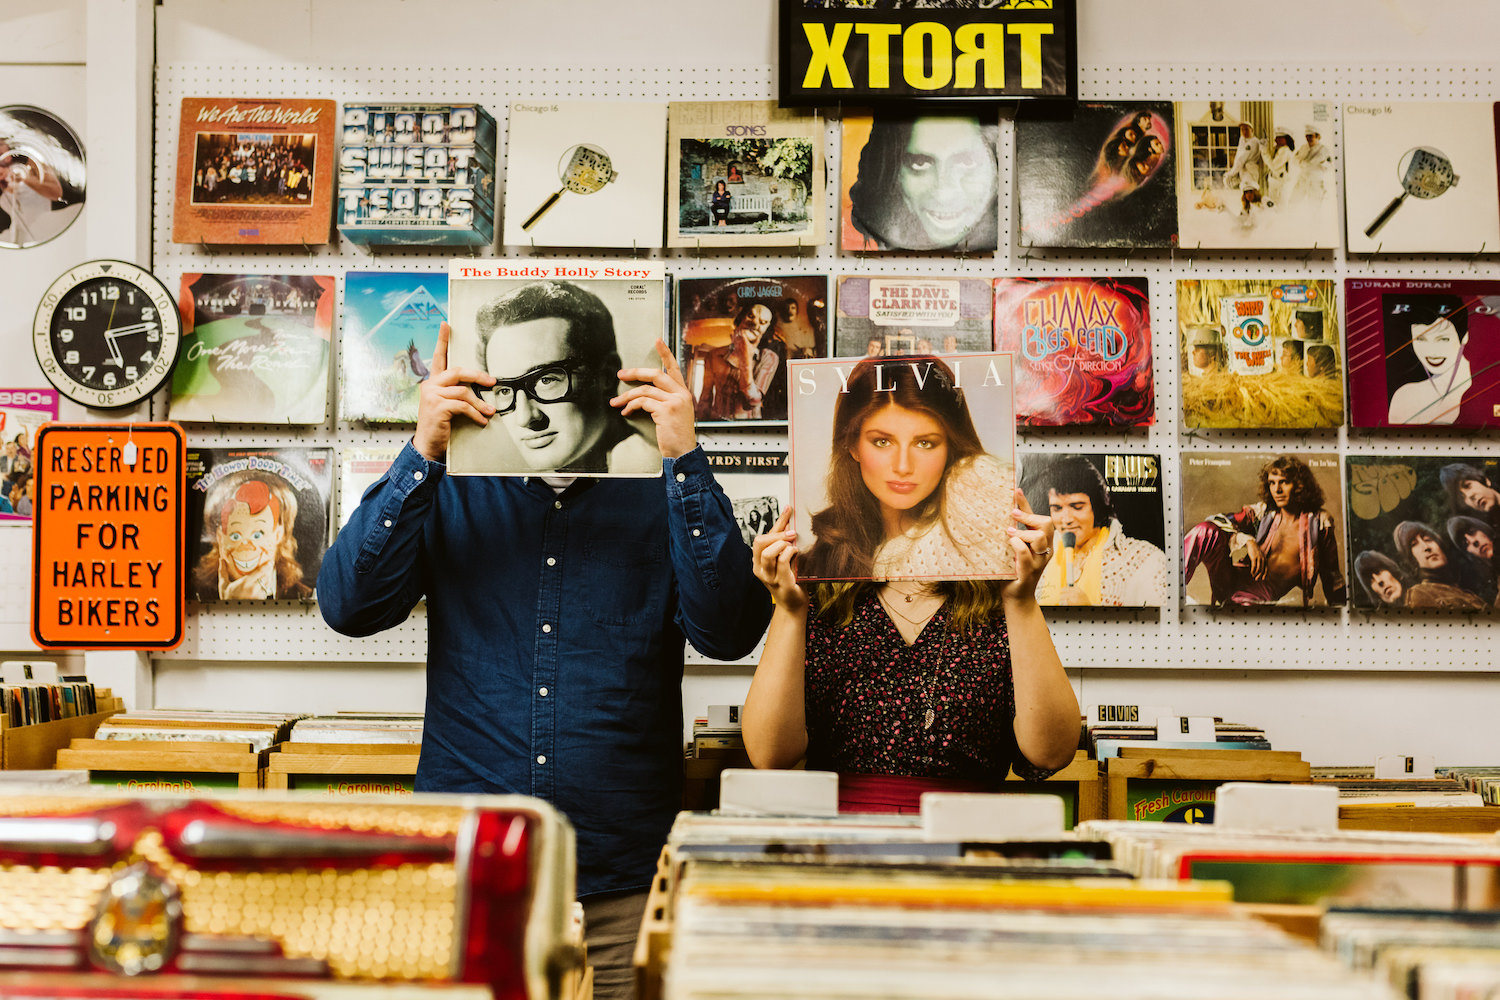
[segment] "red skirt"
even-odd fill
[[[998,790],[998,783],[950,778],[848,773],[839,773],[838,807],[840,813],[864,813],[915,814],[920,812],[920,797],[923,792],[992,792]]]

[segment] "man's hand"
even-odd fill
[[[618,376],[621,381],[639,383],[609,401],[626,417],[641,410],[647,412],[655,423],[659,450],[664,458],[678,458],[696,448],[694,420],[694,400],[676,360],[662,340],[658,338],[654,346],[662,363],[660,368],[631,368],[619,370]]]
[[[1266,560],[1263,550],[1254,538],[1250,538],[1247,543],[1247,549],[1252,579],[1263,580],[1266,575]]]
[[[447,366],[447,359],[451,328],[446,322],[440,325],[439,335],[431,366],[432,375],[420,384],[417,426],[412,440],[416,450],[430,461],[444,461],[451,435],[451,424],[455,415],[462,414],[482,426],[486,425],[496,408],[477,396],[470,384],[493,386],[496,380],[484,371]]]

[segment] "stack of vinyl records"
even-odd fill
[[[1479,795],[1485,805],[1500,805],[1500,766],[1456,766],[1443,769],[1444,773],[1464,783],[1467,789]]]
[[[283,713],[156,709],[125,712],[111,717],[94,735],[97,740],[204,742],[248,744],[254,752],[264,750],[286,739],[292,723],[304,716]]]
[[[421,745],[424,717],[422,713],[384,713],[340,712],[333,715],[311,716],[300,719],[292,725],[289,741],[294,743],[375,744]]]
[[[1333,785],[1339,788],[1339,806],[1363,806],[1367,805],[1428,807],[1482,806],[1485,800],[1457,777],[1440,775],[1430,779],[1414,778],[1375,778],[1373,768],[1323,767],[1312,769],[1312,783]]]
[[[1411,1000],[1450,1000],[1496,996],[1500,989],[1500,912],[1343,909],[1330,910],[1320,923],[1321,945],[1354,970],[1367,970]]]
[[[94,686],[89,682],[60,680],[56,683],[0,684],[0,720],[11,727],[37,724],[73,717],[93,714],[98,711]]]
[[[1115,722],[1086,724],[1086,749],[1091,750],[1091,755],[1100,760],[1118,756],[1121,747],[1217,750],[1241,749],[1250,750],[1271,750],[1272,746],[1263,729],[1246,724],[1227,722],[1219,718],[1214,718],[1214,740],[1178,738],[1159,733],[1157,725]]]
[[[710,726],[708,718],[699,717],[694,720],[693,729],[693,739],[687,750],[686,756],[693,758],[726,758],[732,760],[747,759],[741,727],[737,725],[729,726]]]

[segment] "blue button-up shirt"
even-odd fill
[[[317,586],[319,606],[329,625],[347,635],[368,635],[401,623],[424,595],[428,607],[427,702],[417,790],[530,794],[550,800],[568,816],[577,831],[579,895],[647,887],[680,799],[682,755],[681,682],[685,636],[706,656],[734,660],[751,652],[771,617],[768,594],[752,575],[748,548],[701,449],[664,462],[663,479],[579,479],[560,494],[538,479],[446,475],[444,464],[427,461],[408,442],[384,478],[370,488],[324,558]]]

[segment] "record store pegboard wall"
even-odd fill
[[[1011,120],[1002,116],[1000,156],[1000,251],[995,255],[852,254],[835,250],[838,230],[838,111],[830,108],[825,143],[827,246],[734,251],[640,250],[635,255],[661,259],[673,275],[787,274],[1086,275],[1146,276],[1150,282],[1157,423],[1137,431],[1033,430],[1018,435],[1018,448],[1043,451],[1130,451],[1158,453],[1162,460],[1169,565],[1181,556],[1180,463],[1184,449],[1243,452],[1298,448],[1350,455],[1393,453],[1438,456],[1495,454],[1500,434],[1338,431],[1181,431],[1174,281],[1184,277],[1332,279],[1360,277],[1500,277],[1493,247],[1473,256],[1349,258],[1341,249],[1295,252],[1028,251],[1016,245]],[[346,242],[308,248],[227,248],[175,244],[170,239],[180,100],[190,96],[278,96],[331,98],[337,102],[475,100],[490,109],[500,129],[498,160],[504,159],[507,108],[512,100],[549,98],[662,101],[767,99],[773,96],[773,69],[767,66],[647,67],[617,69],[327,66],[275,67],[164,64],[157,74],[153,239],[154,271],[174,290],[186,271],[228,271],[339,275],[351,270],[446,270],[447,251],[362,247]],[[1358,610],[1253,609],[1235,614],[1179,605],[1181,586],[1174,574],[1163,609],[1049,609],[1048,617],[1064,662],[1072,667],[1256,668],[1297,663],[1302,669],[1491,671],[1473,653],[1494,643],[1500,624],[1465,615],[1380,615]],[[1331,66],[1082,66],[1079,92],[1084,100],[1264,98],[1327,99],[1335,105],[1335,124],[1326,140],[1339,158],[1342,137],[1337,105],[1346,100],[1491,101],[1500,96],[1493,66],[1391,65]],[[421,607],[405,625],[369,639],[349,639],[329,631],[312,604],[190,606],[185,642],[167,657],[187,660],[252,662],[257,660],[421,663],[425,652],[425,615]],[[396,445],[408,438],[410,428],[378,428],[333,421],[317,427],[189,424],[188,446]],[[785,448],[784,433],[703,432],[705,442],[756,450]],[[501,248],[505,256],[628,257],[633,254]]]

